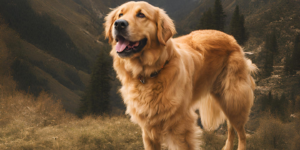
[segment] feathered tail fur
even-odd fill
[[[201,99],[200,102],[199,106],[199,110],[201,121],[202,124],[205,130],[216,130],[219,126],[221,124],[226,120],[226,117],[221,108],[218,102],[214,99],[212,95],[209,94],[207,97]],[[251,74],[254,75],[258,69],[256,65],[252,63],[253,62],[249,59],[246,59],[246,63],[248,68],[251,87],[253,91],[255,88],[255,82]]]

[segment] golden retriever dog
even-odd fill
[[[253,91],[255,87],[255,82],[251,76],[251,72],[255,71],[256,67],[252,62],[244,57],[244,52],[233,37],[222,32],[211,30],[203,30],[195,31],[187,35],[176,38],[171,38],[176,32],[173,22],[164,11],[145,2],[127,2],[111,11],[105,18],[105,34],[112,46],[111,55],[113,58],[113,66],[122,85],[120,92],[127,108],[126,113],[130,115],[133,122],[138,124],[142,130],[144,148],[147,150],[159,150],[165,147],[171,150],[195,150],[199,149],[200,143],[199,139],[200,129],[196,123],[197,116],[194,109],[199,109],[202,122],[205,129],[212,130],[216,129],[220,124],[227,120],[228,130],[228,138],[223,149],[226,150],[232,149],[235,134],[234,129],[237,132],[239,141],[238,150],[244,150],[246,146],[246,136],[244,126],[247,121],[254,98]]]

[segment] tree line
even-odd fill
[[[205,12],[203,13],[201,19],[200,17],[199,29],[213,29],[217,30],[222,31],[224,32],[226,15],[224,11],[220,0],[215,0],[214,7],[212,8],[214,9],[210,8]],[[230,24],[229,30],[229,34],[230,34],[235,37],[235,38],[240,45],[242,45],[246,42],[248,38],[248,34],[245,27],[244,23],[245,21],[244,16],[240,13],[239,6],[237,5],[233,13],[233,15]]]
[[[220,0],[215,0],[214,7],[209,9],[202,14],[198,28],[201,29],[210,29],[219,30],[224,32],[226,15],[223,10],[222,5]],[[278,47],[276,31],[274,29],[272,32],[266,35],[265,40],[265,46],[262,53],[264,60],[264,64],[262,70],[261,77],[265,78],[271,76],[273,71],[274,59],[278,54]],[[248,39],[249,35],[245,27],[245,20],[244,15],[240,13],[239,5],[237,5],[233,13],[232,18],[229,25],[229,34],[235,37],[235,38],[240,45],[244,45]],[[284,69],[286,75],[291,75],[296,74],[296,70],[300,70],[300,55],[300,33],[295,37],[294,48],[291,54],[287,53],[285,62]]]
[[[264,50],[265,61],[263,71],[264,71],[262,77],[268,77],[272,75],[274,62],[274,58],[278,53],[278,46],[276,33],[275,29],[273,32],[267,35],[266,34],[265,41],[265,52]]]
[[[290,114],[292,114],[296,113],[300,111],[300,100],[298,95],[297,97],[297,91],[295,90],[293,90],[287,93],[282,93],[279,97],[279,95],[273,92],[269,91],[268,94],[261,96],[258,100],[260,107],[260,111],[268,113],[274,117],[279,119],[284,122],[286,122],[290,121]]]
[[[265,40],[265,45],[263,54],[265,59],[265,62],[263,68],[263,72],[262,77],[268,77],[272,75],[274,63],[274,59],[278,54],[279,51],[276,32],[275,30],[271,33],[266,35]],[[300,34],[297,34],[294,40],[294,47],[293,45],[292,53],[287,53],[285,57],[284,70],[285,75],[293,75],[297,73],[297,71],[300,71]]]
[[[300,56],[300,34],[298,34],[295,38],[294,43],[294,47],[292,52],[291,55],[287,54],[284,68],[285,70],[286,75],[292,75],[296,74],[296,71],[300,71],[300,58],[299,60]]]

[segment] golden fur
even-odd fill
[[[111,55],[113,58],[113,66],[122,85],[120,92],[127,107],[126,113],[130,115],[133,122],[138,124],[142,128],[144,146],[146,150],[160,150],[162,145],[172,150],[194,150],[199,149],[199,144],[198,137],[201,129],[196,125],[196,119],[195,108],[199,108],[202,121],[205,129],[211,130],[215,129],[225,120],[227,120],[228,128],[228,138],[223,149],[226,150],[233,149],[234,129],[237,131],[239,140],[238,150],[245,150],[246,138],[244,126],[247,121],[254,98],[253,92],[255,85],[250,73],[256,70],[256,66],[249,60],[244,57],[244,52],[233,37],[222,32],[211,30],[201,30],[195,31],[187,35],[173,39],[172,37],[176,32],[173,22],[164,11],[145,2],[127,2],[111,11],[105,18],[105,33],[107,37],[112,45]],[[120,18],[126,20],[129,24],[127,31],[128,31],[130,41],[138,41],[144,38],[148,39],[146,46],[139,52],[129,57],[123,58],[119,57],[115,49],[116,43],[114,32],[114,22]],[[155,71],[159,71],[158,75],[152,79],[149,75]],[[135,15],[140,12],[145,14],[146,18],[139,18]],[[145,78],[145,84],[141,83],[139,79],[140,75]],[[168,64],[164,65],[167,60]],[[119,15],[121,12],[123,16]]]

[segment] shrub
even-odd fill
[[[220,135],[213,133],[215,132],[209,131],[203,131],[203,132],[200,138],[201,143],[201,147],[206,150],[218,150],[222,149],[222,148],[225,144],[226,137],[224,135]]]
[[[256,133],[248,138],[247,149],[251,150],[264,149],[268,149],[272,150],[275,149],[279,150],[286,149],[290,149],[294,138],[295,136],[295,130],[292,126],[292,124],[283,124],[279,119],[275,119],[270,117],[262,117],[260,121],[260,126]]]

